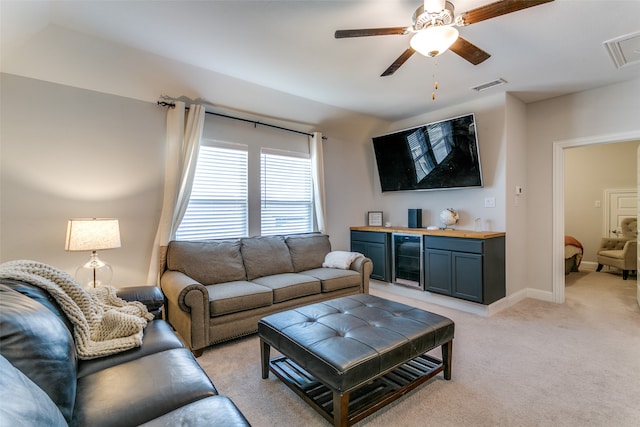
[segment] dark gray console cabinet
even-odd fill
[[[425,290],[454,297],[484,304],[490,304],[504,297],[506,293],[505,286],[505,241],[504,236],[482,239],[476,239],[436,236],[425,236],[424,245]]]
[[[387,282],[391,282],[391,268],[390,264],[391,260],[391,234],[385,232],[351,231],[351,251],[361,253],[372,260],[373,268],[371,278]]]

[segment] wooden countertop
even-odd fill
[[[415,234],[463,238],[482,239],[488,239],[498,237],[505,236],[505,232],[479,231],[452,229],[448,229],[428,230],[424,228],[386,227],[370,226],[352,226],[349,230],[360,231],[367,231],[392,233]]]

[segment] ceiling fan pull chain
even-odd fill
[[[434,82],[433,87],[432,95],[432,99],[434,102],[436,98],[435,93],[438,89],[437,73],[438,69],[438,62],[437,58],[434,58],[434,71],[432,75],[432,78]]]

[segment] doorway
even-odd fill
[[[636,216],[637,212],[636,181],[636,172],[637,168],[636,153],[639,141],[635,141],[574,147],[564,150],[564,182],[565,196],[564,200],[565,234],[578,240],[584,249],[580,266],[595,270],[597,265],[597,252],[603,237],[616,237],[621,217]],[[569,254],[576,249],[570,248]],[[608,225],[610,219],[612,224]]]
[[[553,280],[553,293],[552,298],[555,303],[564,303],[564,243],[565,227],[564,223],[565,219],[565,191],[564,187],[565,173],[565,150],[571,148],[601,144],[605,144],[640,140],[640,130],[628,133],[605,135],[586,138],[580,138],[555,142],[553,148],[553,248],[552,252]],[[638,172],[640,176],[640,164]]]

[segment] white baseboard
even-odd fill
[[[370,287],[375,291],[387,292],[396,295],[412,299],[417,299],[421,301],[438,305],[449,308],[482,316],[489,316],[488,306],[454,298],[436,294],[416,288],[412,288],[394,284],[371,280]]]
[[[517,292],[488,305],[479,304],[418,289],[383,282],[375,280],[370,280],[370,288],[378,291],[385,292],[408,298],[417,299],[421,301],[485,317],[493,315],[527,298],[531,298],[551,302],[553,302],[553,293],[550,291],[544,291],[528,288]],[[639,296],[640,298],[640,285],[639,287]]]
[[[526,291],[526,297],[545,301],[550,302],[556,302],[554,301],[553,292],[551,291],[545,291],[537,289],[529,288],[528,288],[524,291]]]
[[[597,267],[598,263],[597,262],[585,261],[583,260],[580,264],[580,269],[584,268],[586,269],[595,271]]]

